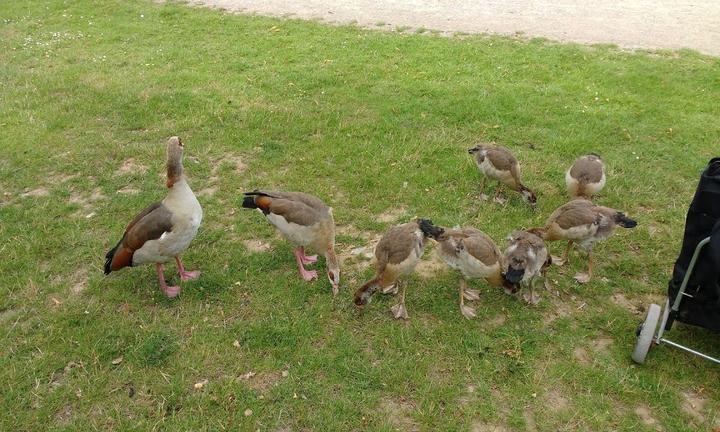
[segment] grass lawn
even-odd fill
[[[661,301],[680,244],[685,214],[702,168],[720,146],[720,61],[691,52],[628,52],[605,46],[591,47],[478,36],[443,37],[409,31],[401,34],[248,16],[149,1],[0,1],[0,404],[0,430],[161,430],[362,431],[419,430],[436,431],[697,431],[720,426],[719,367],[664,346],[652,352],[646,367],[631,364],[634,331],[650,301]],[[501,243],[510,230],[538,225],[565,200],[564,171],[578,154],[601,152],[608,167],[608,185],[596,202],[623,210],[640,223],[635,230],[623,230],[596,248],[596,279],[581,287],[571,278],[585,263],[577,255],[569,268],[550,271],[553,290],[534,308],[476,280],[471,286],[481,290],[477,320],[462,318],[457,305],[458,275],[434,264],[430,246],[421,272],[410,280],[407,303],[410,322],[394,322],[387,311],[396,300],[380,295],[361,313],[354,309],[351,293],[373,274],[369,262],[349,251],[369,244],[393,224],[421,215],[443,226],[473,225]],[[169,135],[180,135],[186,143],[186,173],[206,212],[200,233],[184,257],[188,268],[204,271],[199,281],[184,284],[180,298],[169,300],[159,291],[152,266],[102,275],[103,253],[117,242],[126,223],[145,205],[164,196],[164,143]],[[334,206],[343,269],[341,293],[333,302],[326,279],[308,285],[298,277],[290,247],[258,213],[240,209],[242,191],[257,188],[310,191]],[[479,174],[466,150],[480,139],[511,147],[523,163],[525,182],[539,194],[539,210],[534,214],[516,193],[505,206],[478,200]],[[673,336],[718,356],[717,335],[678,324]],[[550,249],[560,255],[563,245],[555,242]]]

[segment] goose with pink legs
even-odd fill
[[[164,264],[174,260],[177,266],[178,273],[182,281],[198,279],[200,271],[186,271],[179,257],[187,248],[196,235],[204,214],[200,205],[184,176],[182,160],[185,146],[179,137],[171,137],[167,144],[167,181],[168,195],[160,202],[154,203],[141,212],[128,224],[119,243],[107,253],[104,269],[105,275],[126,267],[151,263],[155,264],[160,288],[169,297],[176,297],[180,291],[180,286],[168,286],[164,276]]]
[[[331,284],[333,297],[339,292],[340,274],[339,262],[335,253],[335,226],[331,208],[318,198],[310,194],[299,192],[270,192],[257,190],[252,192],[246,192],[242,204],[243,208],[258,209],[271,224],[275,226],[285,239],[295,245],[294,254],[301,277],[308,282],[317,279],[318,273],[314,270],[307,270],[304,266],[313,264],[317,262],[317,255],[308,256],[304,253],[306,247],[324,255],[327,269],[326,274],[328,279]]]

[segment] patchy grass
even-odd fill
[[[682,236],[683,219],[701,169],[719,147],[720,62],[688,51],[650,53],[479,36],[445,37],[381,32],[303,22],[230,15],[217,11],[144,1],[0,2],[0,252],[0,338],[1,430],[395,430],[707,430],[719,423],[718,367],[669,348],[656,349],[645,368],[632,365],[629,358],[636,327],[649,300],[661,298]],[[478,319],[466,321],[457,310],[457,275],[428,263],[428,271],[411,279],[407,303],[412,321],[395,323],[387,314],[393,299],[381,296],[361,314],[352,307],[351,292],[371,274],[363,248],[395,222],[419,215],[443,225],[475,225],[499,241],[513,229],[537,225],[564,200],[563,172],[578,154],[599,151],[609,164],[608,185],[597,201],[622,209],[640,221],[638,229],[621,232],[597,248],[597,279],[582,288],[571,280],[583,261],[550,273],[554,288],[535,309],[479,283]],[[186,170],[206,212],[202,230],[185,257],[188,267],[204,270],[200,281],[185,284],[179,299],[169,300],[159,292],[150,266],[102,276],[103,255],[119,238],[126,222],[149,202],[163,197],[163,147],[166,136],[181,135],[187,144]],[[327,281],[308,284],[298,279],[290,249],[257,213],[240,210],[240,192],[254,187],[310,190],[332,204],[340,230],[338,247],[346,258],[341,295],[333,302]],[[478,174],[465,150],[478,140],[493,140],[513,148],[522,161],[527,184],[539,192],[539,212],[533,213],[514,195],[505,206],[478,200]],[[679,325],[674,335],[718,356],[716,335]]]

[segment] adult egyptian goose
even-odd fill
[[[589,199],[600,192],[606,184],[606,178],[604,164],[600,156],[592,154],[579,157],[566,173],[565,179],[568,192],[571,198],[583,197]]]
[[[168,286],[165,280],[163,264],[174,259],[177,265],[177,270],[182,281],[198,279],[200,271],[185,271],[180,256],[187,248],[196,235],[202,220],[203,212],[199,203],[184,177],[182,160],[184,147],[182,140],[178,137],[170,137],[167,146],[167,178],[166,185],[169,190],[167,196],[160,202],[153,203],[133,219],[128,225],[119,243],[107,253],[104,270],[106,275],[121,268],[149,263],[155,264],[161,289],[170,298],[177,296],[180,291],[180,286]]]
[[[417,219],[408,223],[392,227],[381,239],[375,249],[376,267],[376,276],[357,290],[354,296],[354,303],[360,307],[369,303],[373,294],[379,289],[384,293],[397,293],[400,277],[411,274],[414,270],[424,252],[425,239],[429,237],[436,239],[443,233],[443,229],[433,225],[430,220],[422,219]],[[391,308],[393,315],[396,319],[408,319],[405,303],[406,286],[403,284],[401,299],[399,303]]]
[[[503,276],[506,282],[513,287],[513,292],[517,292],[522,284],[529,288],[529,293],[524,296],[526,301],[532,304],[537,304],[540,298],[534,291],[534,286],[537,279],[551,263],[551,259],[549,255],[543,239],[530,230],[526,231],[514,231],[508,238],[507,246],[504,252],[504,271]]]
[[[562,258],[556,260],[558,265],[562,265],[567,261],[568,255],[573,243],[579,244],[588,254],[588,273],[578,273],[574,278],[580,283],[586,283],[591,279],[593,270],[592,251],[593,245],[598,241],[606,239],[612,235],[616,227],[634,228],[638,223],[617,210],[606,207],[594,205],[591,201],[583,199],[576,199],[565,204],[554,211],[548,219],[544,228],[534,229],[547,241],[567,240],[568,243]]]
[[[484,175],[481,186],[481,191],[484,190],[485,182],[485,178],[487,177],[497,181],[520,193],[523,197],[534,208],[537,201],[536,195],[521,182],[520,166],[515,156],[506,148],[489,144],[481,143],[467,150],[473,156],[479,169]],[[495,196],[496,200],[500,192],[500,188],[497,188]]]
[[[327,276],[332,286],[333,297],[339,292],[340,274],[340,266],[334,249],[335,243],[335,225],[331,208],[318,198],[310,194],[299,192],[266,192],[257,190],[252,192],[246,192],[242,205],[244,208],[257,209],[263,213],[268,221],[277,228],[284,238],[296,246],[294,253],[300,274],[304,280],[311,281],[317,278],[317,271],[313,270],[309,271],[305,269],[304,264],[314,264],[317,260],[317,255],[305,256],[305,248],[307,247],[325,256],[327,269]]]
[[[479,300],[478,290],[467,289],[467,279],[483,278],[492,286],[507,286],[502,276],[502,254],[492,239],[481,231],[474,228],[463,228],[461,229],[445,229],[443,234],[438,239],[439,246],[438,251],[440,256],[447,265],[460,272],[462,276],[460,280],[459,295],[460,308],[462,315],[469,319],[476,316],[475,309],[464,304],[464,300]]]

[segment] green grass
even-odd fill
[[[681,239],[685,213],[702,167],[720,145],[720,61],[691,52],[628,52],[605,46],[590,47],[479,36],[448,37],[390,33],[248,16],[147,1],[0,1],[0,389],[0,430],[405,430],[484,431],[492,424],[519,431],[650,431],[636,411],[643,410],[667,431],[708,430],[719,423],[718,367],[665,346],[652,352],[647,367],[633,366],[629,358],[640,313],[634,314],[611,297],[618,293],[637,306],[661,298]],[[404,210],[397,221],[423,215],[442,225],[475,225],[500,242],[513,229],[538,225],[564,200],[563,172],[576,156],[591,151],[602,153],[608,165],[608,185],[597,202],[618,208],[640,221],[637,230],[624,230],[597,248],[597,279],[582,288],[571,281],[582,260],[549,275],[560,296],[547,293],[535,309],[479,282],[478,319],[465,321],[456,304],[458,276],[447,270],[411,279],[407,302],[411,322],[394,322],[387,313],[394,300],[380,296],[361,314],[353,308],[350,295],[373,272],[354,260],[345,261],[341,294],[332,302],[327,281],[308,284],[298,279],[290,248],[257,213],[240,209],[240,192],[257,187],[312,191],[332,204],[339,226],[338,247],[344,254],[389,228],[375,216],[398,207]],[[216,188],[200,197],[206,215],[198,236],[184,257],[188,268],[204,270],[200,281],[184,284],[180,298],[171,301],[160,294],[151,266],[102,276],[103,253],[117,241],[127,221],[149,202],[162,198],[164,141],[177,133],[187,142],[186,172],[195,191]],[[533,214],[516,195],[504,206],[478,201],[479,175],[465,150],[479,140],[494,140],[513,149],[522,161],[526,183],[539,192],[539,211]],[[717,335],[678,325],[673,336],[718,356]],[[700,418],[688,412],[683,392],[692,392],[705,401]],[[242,241],[261,239],[273,246],[266,252],[251,252]]]

